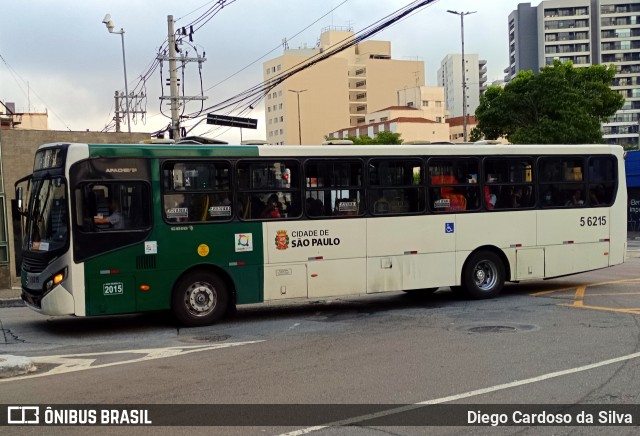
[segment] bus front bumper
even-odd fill
[[[29,308],[42,314],[55,316],[66,315],[75,315],[75,310],[74,299],[70,292],[65,289],[62,285],[57,285],[43,296],[36,295],[31,293],[23,287],[21,297],[22,299]]]

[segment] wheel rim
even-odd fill
[[[496,265],[492,262],[484,260],[478,263],[475,267],[473,273],[473,277],[475,285],[482,291],[491,291],[495,287],[498,280],[498,274]]]
[[[185,293],[185,306],[190,314],[199,317],[205,316],[211,313],[215,308],[217,304],[217,293],[215,289],[211,284],[204,282],[195,282],[188,287]]]

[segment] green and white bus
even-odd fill
[[[22,298],[30,308],[47,315],[96,316],[171,309],[182,325],[208,325],[239,304],[400,291],[427,292],[444,286],[474,298],[497,297],[505,281],[553,278],[622,264],[626,248],[626,193],[622,147],[602,145],[497,145],[493,144],[361,146],[345,145],[294,146],[204,145],[190,144],[120,145],[55,143],[41,146],[36,154],[33,174],[15,184],[22,239],[21,264]]]

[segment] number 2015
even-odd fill
[[[606,225],[607,221],[606,216],[595,216],[593,217],[580,217],[580,225],[581,227],[588,226],[602,226]]]

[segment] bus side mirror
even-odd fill
[[[22,187],[18,187],[17,189],[16,187],[16,193],[17,207],[19,212],[23,212],[23,189]]]

